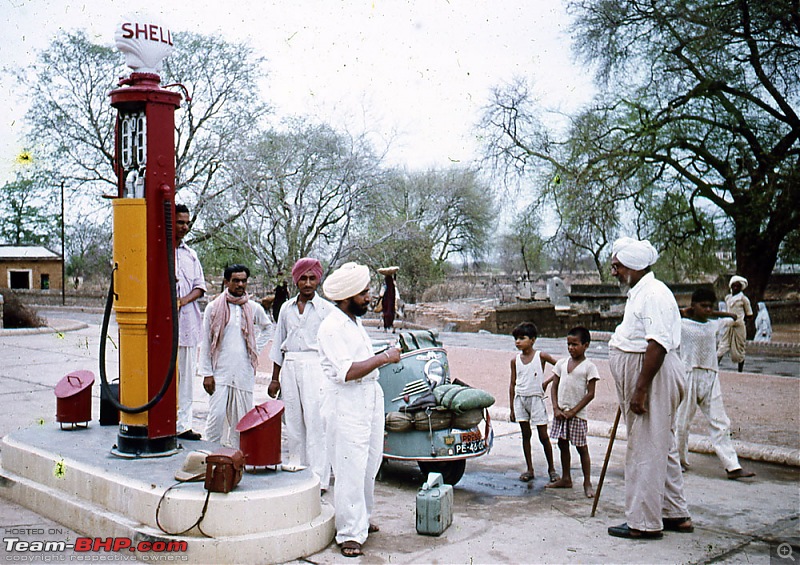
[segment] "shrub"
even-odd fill
[[[46,325],[45,320],[39,316],[37,311],[33,308],[21,302],[17,296],[6,289],[3,293],[5,303],[3,307],[3,328],[29,328],[42,327]]]

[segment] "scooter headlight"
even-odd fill
[[[424,374],[430,385],[432,389],[445,381],[445,369],[441,362],[435,359],[432,359],[427,362],[424,367]]]

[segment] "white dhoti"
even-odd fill
[[[281,386],[281,395],[285,405],[285,425],[289,454],[289,464],[309,466],[319,476],[321,488],[328,489],[330,481],[330,463],[327,453],[327,443],[325,429],[326,421],[322,399],[323,389],[328,386],[320,364],[319,355],[315,352],[286,352],[280,374]]]
[[[253,391],[246,391],[230,386],[217,384],[215,390],[210,399],[205,434],[205,440],[212,442],[217,442],[228,447],[239,448],[239,433],[234,429],[243,416],[254,407]]]
[[[683,483],[676,442],[675,427],[677,410],[684,392],[683,377],[683,363],[675,351],[667,353],[661,368],[652,381],[645,414],[637,415],[630,410],[630,402],[642,365],[645,353],[628,353],[612,347],[609,351],[609,365],[616,384],[617,392],[628,434],[625,467],[625,500],[627,524],[631,528],[644,531],[659,531],[663,529],[662,518],[688,517],[689,513],[683,492]]]
[[[731,320],[728,324],[724,326],[717,350],[717,356],[720,360],[724,355],[730,351],[731,360],[735,363],[741,363],[745,360],[746,348],[746,329],[744,320]]]
[[[192,407],[193,399],[193,379],[196,373],[197,367],[197,357],[198,349],[196,346],[190,347],[179,346],[178,351],[178,355],[177,359],[178,367],[178,408],[176,426],[176,432],[180,434],[193,428],[193,411]]]
[[[348,540],[354,540],[363,544],[367,539],[369,525],[374,503],[374,483],[382,461],[384,422],[383,392],[377,381],[354,381],[336,385],[333,393],[336,410],[334,471],[336,478],[334,499],[336,532],[336,542],[341,543]]]
[[[709,439],[716,454],[722,463],[726,471],[731,471],[741,468],[737,455],[730,436],[730,421],[725,411],[722,397],[722,393],[717,371],[696,368],[686,373],[686,394],[678,409],[677,426],[677,437],[680,462],[688,463],[688,442],[689,430],[698,406],[707,419],[710,430]]]

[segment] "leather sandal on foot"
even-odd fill
[[[349,540],[344,542],[340,545],[342,555],[346,557],[357,557],[363,555],[361,544],[353,540]]]
[[[376,533],[380,531],[380,527],[378,525],[370,523],[368,527],[368,533]]]
[[[560,477],[556,471],[550,471],[549,474],[549,482],[552,483],[556,482],[561,479],[560,478]]]
[[[613,526],[608,528],[609,535],[616,537],[630,539],[640,539],[644,540],[659,539],[663,537],[662,531],[643,531],[630,528],[626,522],[618,526]]]
[[[529,482],[534,479],[534,474],[532,473],[526,472],[522,474],[521,474],[519,478],[520,481],[525,482]]]
[[[692,533],[694,529],[693,523],[690,517],[680,517],[676,518],[663,518],[662,521],[664,530],[672,531],[682,533]]]

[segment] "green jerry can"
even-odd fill
[[[433,472],[428,475],[427,479],[418,492],[416,498],[416,529],[418,534],[440,536],[453,522],[453,485],[444,484],[442,474]]]

